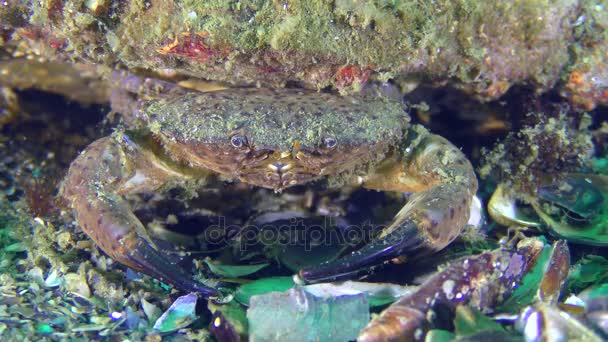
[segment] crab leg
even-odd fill
[[[359,250],[347,256],[299,271],[299,277],[305,282],[332,281],[350,276],[367,267],[377,265],[400,256],[416,256],[441,250],[458,236],[468,221],[470,212],[470,205],[477,188],[477,181],[472,167],[460,150],[443,138],[429,133],[417,126],[410,134],[414,147],[398,153],[379,165],[374,172],[361,180],[363,187],[385,191],[415,192],[407,203],[378,237]]]
[[[86,234],[106,253],[115,260],[134,269],[148,274],[183,290],[198,292],[205,296],[217,296],[217,291],[193,280],[190,274],[170,260],[159,251],[148,235],[143,225],[133,213],[122,195],[155,190],[171,179],[189,177],[168,167],[167,162],[162,160],[147,149],[134,142],[126,135],[119,134],[114,136],[99,139],[91,144],[71,165],[62,190],[63,195],[74,208],[76,220]]]

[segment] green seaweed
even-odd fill
[[[476,309],[464,306],[457,306],[454,321],[456,335],[461,336],[468,336],[477,334],[487,330],[504,332],[505,330],[502,325],[491,319]]]
[[[571,269],[568,275],[567,288],[568,292],[572,293],[576,293],[588,287],[608,282],[608,259],[598,255],[594,255],[590,254],[585,256],[571,267]]]
[[[209,258],[205,258],[204,261],[210,269],[215,275],[233,278],[237,278],[249,275],[254,273],[268,266],[270,263],[264,263],[252,265],[230,265],[222,264],[212,260]]]
[[[252,296],[273,292],[283,292],[291,288],[295,285],[293,281],[292,277],[271,277],[267,278],[263,278],[241,286],[235,291],[235,299],[240,303],[248,306]]]

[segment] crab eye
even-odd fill
[[[324,143],[325,141],[325,146],[330,149],[335,147],[337,144],[337,140],[331,137],[327,137],[329,138],[325,138]]]
[[[236,135],[232,136],[230,141],[233,146],[238,148],[244,146],[247,142],[247,141],[246,137],[239,135]]]

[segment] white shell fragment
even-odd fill
[[[324,298],[329,298],[347,295],[355,295],[364,294],[370,297],[378,296],[385,297],[391,297],[395,300],[403,296],[410,294],[416,290],[417,286],[402,286],[394,284],[382,283],[374,283],[351,281],[346,281],[341,283],[325,283],[303,286],[302,289],[307,292],[317,297]]]
[[[469,219],[468,224],[478,228],[480,228],[483,223],[482,203],[480,199],[475,195],[471,203],[470,210],[470,215]]]
[[[73,293],[80,296],[84,298],[91,298],[91,292],[84,274],[74,273],[68,273],[63,276],[65,289],[69,292]]]
[[[601,342],[602,338],[576,318],[568,313],[559,309],[558,307],[541,303],[525,308],[520,315],[520,320],[516,324],[516,329],[522,332],[526,341],[546,341],[550,342],[567,341]]]
[[[141,306],[148,320],[153,321],[157,320],[161,315],[162,313],[160,309],[155,305],[150,303],[144,299],[142,298],[141,302]]]
[[[171,332],[187,326],[196,320],[195,307],[196,307],[197,297],[194,293],[179,297],[157,320],[152,328],[160,332]]]
[[[59,276],[58,277],[58,273],[54,268],[49,274],[45,280],[44,283],[46,287],[56,287],[60,285],[61,285],[61,280]]]

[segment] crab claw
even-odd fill
[[[215,289],[204,285],[192,279],[191,275],[173,261],[167,260],[167,256],[164,256],[147,241],[136,236],[133,240],[126,243],[131,245],[130,249],[126,252],[127,261],[119,260],[120,262],[137,270],[148,274],[161,281],[169,283],[183,291],[195,292],[205,297],[215,297],[219,296],[219,292]]]
[[[121,195],[154,190],[176,175],[165,163],[132,141],[126,136],[118,137],[106,137],[93,142],[71,165],[62,188],[62,194],[68,200],[75,212],[76,220],[83,230],[105,253],[118,262],[168,283],[182,290],[197,292],[206,297],[218,296],[218,291],[194,280],[189,273],[160,252],[147,233],[143,225],[133,213]]]
[[[374,240],[357,251],[343,257],[327,262],[300,270],[297,280],[301,283],[308,283],[331,282],[354,277],[361,273],[369,273],[368,267],[372,267],[385,261],[404,256],[411,256],[424,254],[424,239],[419,236],[417,228],[412,223],[401,226],[390,234],[381,238]]]
[[[415,192],[407,203],[377,238],[361,249],[341,258],[301,270],[296,278],[298,282],[309,283],[340,280],[368,270],[372,266],[378,265],[400,256],[411,257],[422,255],[443,249],[459,235],[469,219],[471,203],[477,189],[477,181],[472,167],[460,150],[443,138],[420,130],[422,136],[411,152],[395,153],[393,158],[376,167],[376,171],[363,179],[363,186],[367,188],[389,191]]]

